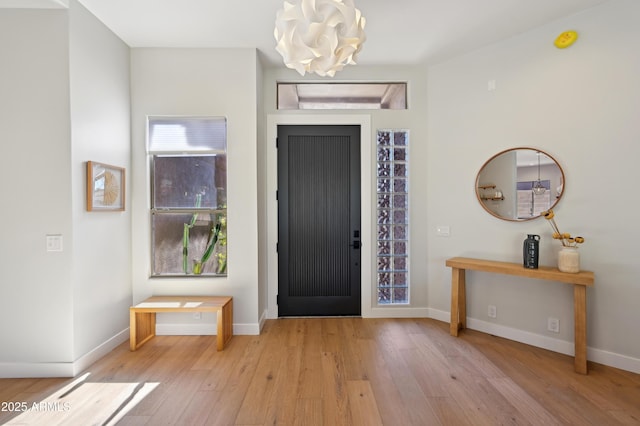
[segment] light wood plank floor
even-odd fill
[[[234,336],[223,352],[217,352],[213,336],[157,336],[136,352],[130,352],[127,341],[89,368],[85,379],[0,379],[0,401],[6,410],[10,403],[25,402],[32,410],[26,413],[0,411],[0,423],[42,425],[65,424],[74,425],[107,424],[130,425],[397,425],[640,425],[640,375],[592,363],[587,377],[573,373],[573,358],[466,329],[459,338],[450,337],[448,323],[425,319],[306,318],[268,320],[261,336]]]

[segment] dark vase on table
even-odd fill
[[[530,269],[538,269],[539,251],[539,247],[540,235],[528,234],[527,239],[524,240],[523,247],[523,267]]]

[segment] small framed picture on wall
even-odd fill
[[[88,161],[86,174],[87,178],[87,211],[125,211],[125,168],[114,166],[92,161]]]

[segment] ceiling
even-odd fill
[[[357,62],[364,65],[435,63],[518,34],[611,0],[358,0],[354,2],[366,19],[365,31],[367,38]],[[257,48],[267,65],[278,65],[283,62],[275,49],[273,33],[276,11],[282,8],[283,0],[78,0],[130,47],[246,47]],[[70,0],[0,0],[0,7],[64,7]],[[551,44],[557,34],[549,34]]]

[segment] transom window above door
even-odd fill
[[[309,110],[398,109],[407,109],[407,83],[390,82],[370,83],[277,83],[277,110]]]

